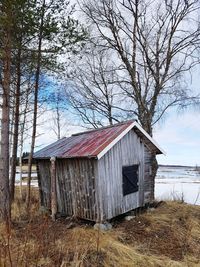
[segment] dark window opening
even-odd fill
[[[123,194],[124,196],[138,191],[138,169],[139,165],[132,165],[130,166],[126,166],[122,167],[123,183]]]

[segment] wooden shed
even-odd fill
[[[157,144],[143,129],[135,120],[122,123],[107,127],[97,129],[72,135],[71,137],[64,138],[42,149],[34,154],[34,158],[37,160],[38,180],[40,190],[41,204],[42,205],[52,210],[54,217],[57,212],[69,216],[75,216],[93,221],[100,222],[107,220],[136,208],[143,206],[154,198],[154,180],[151,174],[152,155],[163,154],[162,150]]]

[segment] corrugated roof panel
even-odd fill
[[[45,158],[55,157],[60,158],[66,158],[89,157],[96,157],[100,158],[117,142],[130,130],[134,128],[137,134],[141,137],[143,141],[154,153],[159,154],[165,153],[158,145],[142,128],[136,121],[128,121],[126,122],[94,130],[73,135],[68,138],[64,138],[42,149],[34,154],[34,158],[38,159]]]
[[[46,158],[55,157],[62,158],[85,157],[95,157],[106,147],[120,134],[128,127],[134,122],[129,120],[128,122],[118,124],[111,126],[90,131],[74,135],[68,138],[64,138],[42,149],[34,154],[34,158]]]

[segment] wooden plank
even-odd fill
[[[39,191],[40,199],[40,205],[43,206],[45,205],[44,200],[44,198],[42,188],[41,180],[41,176],[39,168],[39,164],[37,161],[36,163],[37,176],[38,182]]]
[[[51,208],[52,218],[55,222],[57,210],[57,202],[56,185],[56,159],[57,158],[53,157],[50,159],[51,163]]]
[[[51,190],[50,187],[50,161],[48,160],[39,160],[38,163],[39,173],[41,180],[40,178],[41,184],[41,192],[43,200],[43,205],[49,209],[51,208],[50,201],[51,201],[50,190]]]
[[[138,207],[141,203],[139,196],[139,191],[125,196],[123,196],[122,187],[122,166],[128,166],[136,164],[139,164],[139,182],[141,197],[140,195],[141,200],[143,198],[142,193],[143,182],[144,172],[144,155],[143,150],[145,145],[139,141],[141,140],[133,130],[128,133],[109,151],[98,161],[98,168],[99,172],[98,181],[98,189],[101,194],[100,198],[103,202],[101,206],[101,210],[104,214],[100,218],[108,219],[130,210]]]

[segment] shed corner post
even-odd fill
[[[55,221],[56,219],[57,207],[57,203],[56,186],[56,157],[52,157],[50,158],[51,166],[51,212],[52,220]]]

